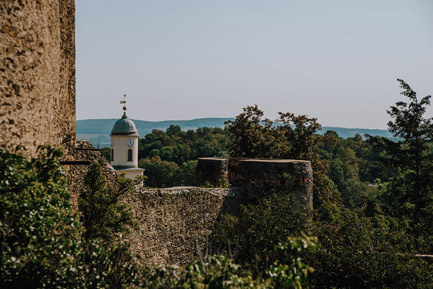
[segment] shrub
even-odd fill
[[[0,285],[4,288],[70,287],[77,275],[77,271],[81,269],[76,259],[81,246],[79,225],[71,210],[70,194],[66,188],[63,172],[55,158],[60,153],[44,147],[41,151],[41,158],[30,161],[25,161],[24,157],[0,150],[0,276]]]
[[[41,147],[39,158],[28,161],[22,156],[0,150],[0,288],[120,288],[127,287],[135,282],[137,275],[137,270],[128,248],[122,244],[108,246],[96,241],[89,241],[82,238],[82,231],[76,217],[72,211],[71,196],[66,187],[66,183],[63,171],[57,160],[61,153],[46,147]]]
[[[143,277],[141,287],[146,288],[161,288],[168,289],[172,288],[229,289],[241,288],[262,289],[278,288],[285,289],[293,288],[302,289],[307,283],[307,273],[314,271],[311,267],[303,263],[301,256],[315,247],[315,238],[304,236],[300,238],[290,238],[285,242],[274,248],[282,258],[256,277],[253,276],[252,272],[244,269],[227,257],[220,255],[211,256],[203,258],[184,267],[171,267],[167,266],[160,268],[148,268],[143,271]]]

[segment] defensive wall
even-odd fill
[[[184,264],[196,259],[200,251],[206,248],[208,241],[219,215],[227,213],[237,215],[240,205],[256,201],[266,197],[273,193],[292,195],[297,209],[306,212],[312,210],[312,197],[313,181],[310,161],[292,160],[217,158],[202,158],[198,161],[197,172],[197,179],[200,184],[212,185],[217,187],[180,187],[161,189],[137,188],[133,193],[126,196],[124,200],[132,209],[134,217],[139,225],[139,229],[131,231],[128,237],[131,243],[133,252],[139,255],[148,264]]]
[[[245,200],[249,200],[260,199],[272,193],[276,193],[289,194],[293,195],[297,209],[304,211],[313,209],[313,173],[310,161],[285,159],[262,159],[240,158],[198,158],[196,179],[198,184],[203,185],[209,184],[215,186],[229,187],[230,186],[243,188],[242,193]]]
[[[140,256],[142,261],[147,264],[184,264],[196,259],[200,251],[206,248],[210,236],[219,216],[226,213],[237,214],[240,205],[252,202],[265,197],[272,193],[289,194],[293,195],[299,210],[312,210],[312,172],[310,162],[294,160],[267,160],[204,158],[198,160],[197,179],[208,186],[214,181],[217,187],[201,187],[149,188],[137,186],[133,192],[124,196],[122,200],[131,208],[134,218],[138,224],[138,230],[131,229],[130,233],[126,236],[131,245],[132,251]],[[69,155],[62,162],[65,168],[69,186],[76,207],[79,195],[86,187],[84,179],[89,170],[91,163],[102,160],[103,164],[102,169],[111,187],[116,188],[116,172],[111,166],[88,141],[78,141],[73,153]],[[221,177],[226,177],[226,183],[221,182]],[[230,180],[236,187],[228,185]]]
[[[134,191],[122,197],[122,201],[130,207],[135,220],[138,224],[138,230],[132,229],[126,237],[134,254],[138,254],[143,262],[147,264],[184,264],[196,259],[199,251],[204,248],[214,226],[218,216],[227,205],[236,201],[240,191],[240,188],[216,188],[182,187],[159,189],[151,189],[137,186]],[[87,188],[84,180],[93,162],[102,161],[102,169],[111,188],[116,189],[117,185],[116,181],[117,173],[104,157],[87,141],[78,141],[75,147],[67,157],[62,161],[68,181],[68,185],[72,195],[73,205],[77,209],[79,195]]]
[[[124,199],[131,208],[135,219],[139,224],[139,230],[132,230],[128,236],[132,251],[140,256],[146,264],[184,264],[197,259],[199,252],[206,248],[206,244],[219,215],[223,209],[226,202],[234,199],[238,193],[238,188],[211,188],[189,187],[177,187],[162,189],[138,189]]]
[[[33,156],[38,146],[47,144],[57,146],[64,144],[67,149],[75,143],[75,13],[74,0],[0,0],[0,132],[0,148],[5,148],[14,151],[17,145],[26,146],[28,155]]]

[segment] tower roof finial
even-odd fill
[[[125,94],[123,95],[124,99],[123,101],[120,101],[120,104],[124,104],[123,109],[126,114],[127,107],[126,106],[126,94]]]

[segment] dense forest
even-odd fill
[[[40,158],[31,160],[4,151],[0,152],[0,239],[1,245],[0,288],[300,288],[433,288],[433,227],[433,152],[432,148],[433,120],[424,116],[430,101],[430,95],[418,100],[415,92],[404,81],[399,80],[405,99],[399,101],[387,111],[390,117],[388,125],[392,138],[357,135],[343,140],[335,131],[326,131],[322,136],[317,133],[322,127],[315,118],[281,112],[277,120],[268,120],[257,106],[248,106],[234,119],[227,122],[225,129],[211,128],[183,131],[175,124],[164,131],[154,130],[139,141],[139,166],[145,169],[147,187],[193,185],[197,157],[217,156],[303,159],[311,161],[314,172],[314,211],[305,213],[294,210],[292,196],[275,194],[242,205],[238,213],[220,215],[204,254],[193,264],[182,267],[144,268],[132,257],[127,245],[121,241],[120,235],[135,226],[127,207],[117,202],[120,196],[132,188],[132,181],[119,179],[120,187],[116,190],[108,187],[99,164],[95,163],[86,180],[90,189],[80,195],[78,216],[72,210],[64,178],[56,159],[58,152],[45,148]],[[102,153],[108,157],[110,150],[102,149]]]

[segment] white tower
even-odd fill
[[[125,105],[123,107],[124,113],[122,118],[116,121],[112,129],[110,137],[111,137],[111,164],[116,171],[120,173],[125,173],[126,178],[134,178],[139,175],[143,174],[144,169],[138,168],[138,144],[139,136],[134,123],[130,120],[126,114],[126,95],[124,95],[124,100],[120,103]]]

